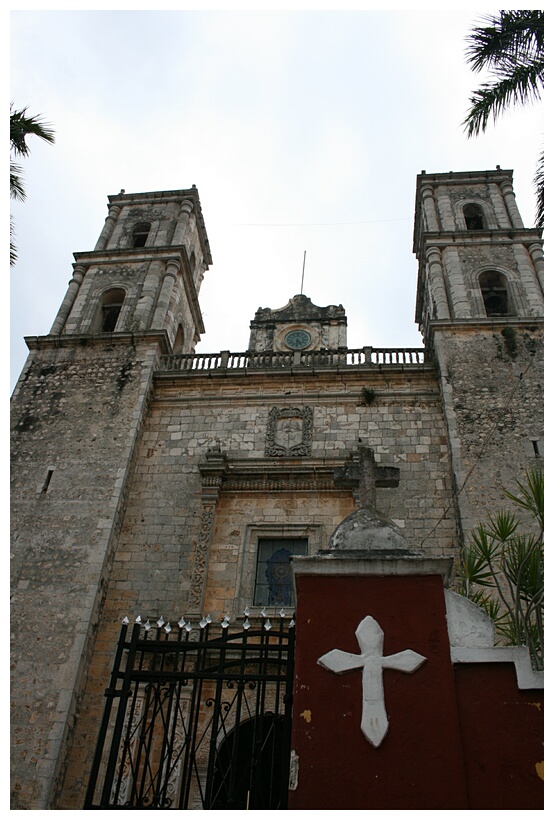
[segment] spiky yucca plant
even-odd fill
[[[513,494],[505,490],[506,496],[516,505],[530,514],[533,524],[532,532],[522,532],[523,523],[514,513],[502,511],[490,517],[486,524],[481,524],[472,532],[469,544],[463,551],[460,564],[460,592],[483,608],[494,621],[499,636],[509,645],[526,645],[529,649],[533,665],[538,669],[544,669],[544,633],[543,624],[544,602],[544,481],[542,471],[533,469],[527,471],[524,483],[518,481],[518,492]],[[493,588],[495,592],[486,592],[486,588]]]

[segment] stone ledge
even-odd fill
[[[366,555],[358,553],[359,557],[353,558],[334,553],[322,554],[315,556],[294,556],[292,560],[293,575],[335,575],[339,576],[352,575],[385,576],[421,576],[440,575],[445,585],[448,581],[452,570],[453,558],[446,558],[396,557],[372,556],[369,550]]]
[[[530,657],[527,648],[522,646],[506,647],[459,647],[453,646],[451,650],[451,657],[452,663],[489,663],[493,662],[506,663],[514,663],[516,672],[518,689],[544,689],[544,673],[534,670],[531,666]]]
[[[161,349],[161,354],[166,354],[170,349],[169,339],[166,330],[153,330],[141,332],[120,332],[97,334],[51,334],[43,336],[27,336],[23,338],[30,350],[52,348],[121,345],[135,345],[139,342],[156,343]]]

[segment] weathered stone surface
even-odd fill
[[[399,553],[406,554],[410,552],[408,545],[399,528],[393,522],[369,507],[363,507],[352,513],[344,520],[339,525],[329,540],[329,549],[333,551],[355,551],[389,553]]]
[[[425,201],[416,218],[415,244],[420,264],[417,311],[427,345],[425,363],[348,365],[337,349],[346,345],[346,318],[342,306],[316,307],[305,297],[294,297],[285,308],[259,310],[252,325],[252,350],[281,351],[290,328],[309,328],[313,350],[334,349],[333,365],[315,358],[301,367],[299,350],[288,361],[232,369],[215,364],[204,370],[160,369],[160,352],[191,353],[203,326],[196,293],[211,257],[195,190],[111,197],[108,218],[94,252],[78,255],[76,273],[50,336],[28,340],[33,350],[14,396],[12,421],[13,727],[13,808],[81,808],[120,622],[124,616],[175,619],[211,612],[214,619],[228,611],[233,621],[253,599],[259,539],[300,538],[308,540],[308,560],[332,563],[408,560],[416,555],[452,561],[473,526],[503,505],[503,493],[530,466],[542,463],[541,293],[535,262],[540,256],[539,237],[517,225],[509,172],[424,176]],[[515,314],[501,319],[485,317],[478,272],[496,263],[507,275]],[[127,290],[115,333],[98,332],[99,299],[111,286]],[[463,205],[473,197],[481,200],[489,229],[486,235],[464,229]],[[151,225],[145,247],[132,247],[135,224],[146,221]],[[360,453],[372,451],[372,485],[362,483]],[[279,430],[271,422],[283,417],[299,423]],[[363,393],[375,392],[371,404],[364,402]]]

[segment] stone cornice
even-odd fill
[[[168,385],[164,378],[159,386],[160,390],[154,396],[155,403],[160,405],[178,403],[192,404],[197,403],[203,404],[214,403],[220,404],[226,402],[248,406],[257,401],[266,402],[283,402],[283,400],[300,402],[304,405],[320,405],[335,404],[339,401],[354,403],[359,399],[360,389],[357,385],[352,385],[358,390],[305,393],[300,392],[284,397],[283,392],[268,392],[260,388],[259,393],[249,390],[247,394],[240,392],[241,388],[238,384],[236,393],[229,392],[212,394],[200,391],[193,394],[167,395],[160,391]],[[441,401],[437,383],[433,390],[396,390],[392,388],[379,389],[379,402],[387,405],[395,401],[416,403],[422,401]],[[205,376],[205,384],[201,386],[213,387],[213,382]],[[366,407],[359,400],[357,406]],[[158,379],[158,371],[153,376]],[[314,374],[308,373],[309,378]]]
[[[447,320],[441,321],[432,319],[429,323],[429,331],[432,334],[438,330],[450,331],[471,331],[480,330],[499,331],[505,327],[517,327],[528,328],[533,327],[542,328],[544,323],[543,317],[531,317],[525,318],[504,316],[496,318],[490,317],[480,319],[476,318]]]
[[[233,459],[225,453],[215,454],[210,450],[205,460],[198,465],[202,477],[203,493],[217,487],[217,493],[229,491],[236,492],[255,492],[327,491],[338,492],[334,479],[334,469],[344,465],[345,459],[316,459],[312,458],[292,459]]]
[[[135,264],[148,263],[155,259],[163,261],[178,258],[183,268],[186,268],[186,250],[183,245],[153,247],[106,249],[97,251],[75,252],[73,255],[77,263],[82,265],[111,264],[120,264],[125,261]]]
[[[136,345],[140,343],[155,344],[159,346],[161,355],[170,352],[169,336],[165,330],[152,330],[143,332],[120,332],[96,334],[68,334],[37,336],[26,336],[24,339],[29,350],[70,347],[126,345]]]
[[[457,186],[461,183],[465,184],[488,183],[493,180],[497,182],[504,181],[513,182],[513,171],[509,169],[504,169],[498,168],[494,170],[483,170],[477,171],[455,172],[428,173],[424,170],[417,177],[417,186],[430,183],[434,184],[447,185],[451,184]]]
[[[294,575],[332,575],[336,576],[353,575],[378,576],[427,576],[438,575],[442,577],[443,583],[447,584],[450,577],[453,562],[453,558],[423,558],[419,556],[398,558],[393,556],[372,558],[368,551],[367,557],[361,553],[355,557],[346,557],[338,553],[330,553],[311,556],[293,556],[292,567]]]
[[[535,228],[503,228],[499,229],[475,230],[454,230],[430,231],[422,232],[419,236],[417,244],[414,239],[414,252],[420,257],[429,246],[441,249],[452,245],[463,246],[493,246],[504,245],[508,246],[518,243],[525,245],[537,243],[542,245],[542,236],[539,230]]]

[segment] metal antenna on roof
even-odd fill
[[[302,272],[301,289],[301,296],[303,293],[304,273],[305,268],[306,252],[307,251],[304,251],[303,266]]]

